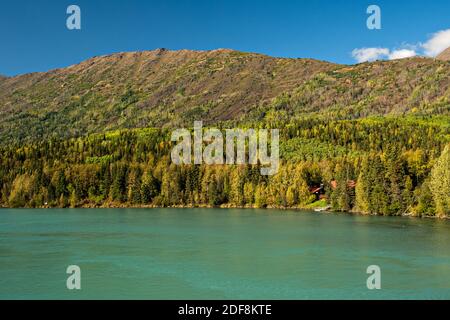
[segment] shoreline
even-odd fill
[[[356,211],[343,211],[323,210],[317,211],[318,208],[310,207],[285,207],[269,206],[265,207],[247,206],[239,206],[226,204],[218,206],[204,205],[179,205],[169,206],[147,205],[130,205],[111,203],[100,205],[94,205],[91,203],[73,207],[44,206],[40,207],[9,207],[1,206],[0,209],[76,209],[196,209],[246,209],[261,210],[300,211],[308,211],[320,214],[341,214],[357,216],[384,217],[392,217],[426,219],[450,220],[450,216],[439,217],[437,216],[420,216],[411,214],[393,215],[389,215],[369,214]]]

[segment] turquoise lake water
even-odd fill
[[[218,209],[0,209],[0,299],[450,299],[450,221],[356,216],[293,211]],[[66,287],[68,265],[78,265],[81,269],[81,290],[69,291]],[[370,265],[378,265],[381,269],[381,290],[368,290],[366,269]]]

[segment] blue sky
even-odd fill
[[[124,51],[150,50],[157,48],[206,50],[220,48],[228,48],[283,57],[307,57],[341,63],[354,63],[353,50],[357,48],[388,48],[394,50],[425,42],[436,32],[450,29],[450,0],[371,0],[269,0],[92,0],[17,0],[0,3],[0,74],[13,75],[37,71],[44,71],[77,63],[94,56]],[[72,4],[79,5],[82,13],[82,30],[71,31],[66,28],[66,8]],[[382,30],[368,30],[366,26],[366,8],[373,3],[381,7],[382,13]]]

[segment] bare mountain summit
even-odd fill
[[[437,57],[438,60],[446,61],[450,61],[450,47],[449,47],[440,54]]]

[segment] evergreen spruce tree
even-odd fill
[[[159,193],[157,180],[154,178],[152,173],[148,171],[143,175],[143,176],[140,190],[142,203],[144,204],[148,204],[152,203],[153,200]]]
[[[389,195],[389,202],[388,213],[391,215],[396,215],[400,214],[404,212],[406,208],[406,204],[402,196],[404,188],[405,176],[402,160],[400,152],[399,147],[391,144],[387,148],[385,155],[386,171],[386,179],[388,183],[388,188],[386,191]]]

